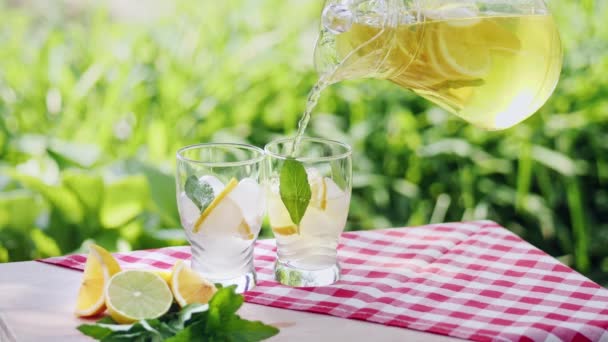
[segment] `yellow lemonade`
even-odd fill
[[[506,129],[522,121],[537,111],[554,90],[560,74],[562,56],[560,39],[555,23],[550,15],[521,15],[517,16],[491,16],[462,18],[434,19],[428,15],[422,22],[382,28],[356,22],[348,31],[336,36],[336,47],[341,63],[331,76],[331,83],[359,77],[373,77],[387,79],[422,96],[477,126],[488,129]]]

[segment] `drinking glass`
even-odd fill
[[[276,238],[277,248],[277,260],[275,264],[275,279],[283,284],[291,286],[324,286],[336,282],[340,276],[340,268],[337,258],[337,248],[340,235],[344,229],[348,213],[351,195],[351,181],[352,171],[351,148],[344,143],[323,139],[305,137],[300,140],[292,157],[292,147],[295,139],[282,139],[271,142],[265,146],[268,164],[268,175],[266,180],[267,210],[271,228]],[[310,197],[300,195],[305,192],[301,177],[307,181],[310,191]],[[302,167],[299,174],[294,166],[294,160]]]
[[[260,230],[265,209],[265,195],[260,183],[263,178],[264,153],[262,149],[250,145],[223,143],[209,143],[189,146],[180,149],[177,153],[177,173],[176,177],[177,199],[181,223],[192,248],[192,268],[211,281],[225,285],[237,285],[237,293],[246,291],[256,286],[256,277],[253,261],[253,247]]]

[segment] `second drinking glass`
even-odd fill
[[[266,182],[267,210],[271,227],[276,238],[277,248],[277,260],[275,266],[275,277],[280,283],[291,286],[324,286],[336,282],[340,276],[340,269],[337,257],[337,248],[340,235],[344,229],[348,213],[351,195],[351,178],[352,172],[351,149],[348,145],[331,140],[312,138],[303,138],[297,146],[295,154],[291,158],[294,139],[283,139],[274,141],[266,145],[265,149],[269,166],[269,172]]]

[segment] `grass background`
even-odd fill
[[[318,29],[321,0],[234,0],[219,2],[178,1],[170,5],[153,2],[134,8],[104,8],[67,1],[20,3],[0,1],[0,262],[26,260],[80,251],[89,240],[113,250],[129,250],[185,243],[176,211],[173,174],[175,149],[187,144],[210,141],[248,142],[260,146],[278,136],[293,134],[307,94],[317,77],[312,66],[312,50]],[[549,2],[561,32],[565,54],[564,67],[557,91],[539,113],[517,127],[502,132],[484,132],[388,82],[371,80],[345,82],[331,87],[322,97],[307,134],[345,141],[354,147],[354,189],[347,230],[490,218],[607,287],[608,281],[608,27],[603,23],[608,16],[608,0],[554,1]],[[263,236],[272,235],[266,227]]]

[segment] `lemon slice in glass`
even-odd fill
[[[309,205],[318,209],[325,210],[327,206],[327,186],[325,178],[320,174],[318,170],[311,168],[307,169],[308,179],[310,185],[311,191],[311,199]]]
[[[85,266],[83,277],[76,304],[75,315],[82,317],[88,317],[100,314],[105,310],[104,288],[111,276],[112,276],[120,271],[120,267],[118,263],[108,251],[98,245],[92,244],[90,250]]]
[[[267,210],[270,224],[272,230],[275,235],[281,235],[286,236],[298,233],[298,227],[292,221],[288,212],[277,191],[269,189],[268,192],[269,194],[267,202],[268,206]]]
[[[215,286],[189,267],[184,262],[180,260],[174,266],[171,281],[171,289],[175,299],[178,304],[183,307],[189,304],[196,303],[207,304],[217,290]]]
[[[105,292],[106,304],[111,317],[117,322],[123,324],[132,323],[144,319],[152,319],[160,317],[168,311],[173,301],[173,297],[170,289],[166,281],[160,276],[154,272],[141,270],[125,270],[114,275],[110,280]]]
[[[289,226],[273,227],[272,229],[275,235],[276,234],[286,236],[296,234],[298,233],[298,227],[295,225],[287,225]]]
[[[224,188],[213,200],[209,205],[201,214],[196,222],[194,226],[193,232],[196,233],[201,229],[201,227],[207,218],[220,204],[225,197],[238,185],[238,181],[233,177],[229,182]]]

